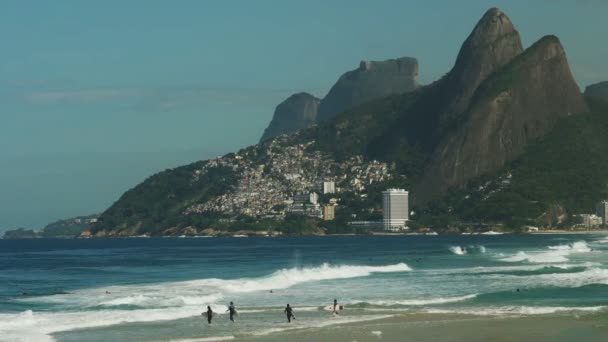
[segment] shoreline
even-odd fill
[[[371,232],[363,234],[350,233],[336,234],[311,234],[307,235],[297,234],[290,235],[286,234],[267,235],[253,234],[249,235],[245,234],[236,234],[200,235],[183,236],[165,235],[152,236],[144,235],[108,236],[98,236],[56,237],[32,237],[10,238],[0,238],[0,240],[34,240],[53,239],[68,240],[75,239],[79,240],[84,239],[129,239],[134,238],[138,239],[149,238],[184,238],[188,239],[199,238],[246,238],[250,237],[265,238],[298,237],[321,237],[344,236],[458,236],[462,235],[467,236],[481,236],[504,235],[591,235],[595,234],[600,235],[608,235],[608,229],[603,230],[546,230],[531,232],[496,232],[500,234],[468,233],[442,233],[432,234],[413,232]]]
[[[500,340],[504,342],[535,341],[555,341],[563,342],[577,339],[594,342],[604,341],[608,333],[608,317],[603,313],[590,313],[571,312],[562,314],[530,315],[486,316],[467,314],[446,314],[412,313],[398,314],[391,317],[374,320],[333,325],[317,328],[303,328],[277,332],[261,336],[233,336],[234,340],[239,341],[257,342],[266,341],[270,342],[289,341],[379,341],[398,342],[407,340],[420,342],[451,341],[461,341],[476,342]],[[192,341],[205,341],[205,339],[192,339]]]

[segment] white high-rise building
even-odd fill
[[[607,223],[608,225],[608,201],[606,200],[602,200],[597,206],[596,211],[596,215],[600,217],[602,220],[602,224],[606,225]]]
[[[324,181],[323,184],[323,194],[334,194],[335,192],[335,182],[333,181]]]
[[[396,231],[406,229],[406,224],[409,219],[409,192],[402,189],[389,189],[382,192],[383,196],[383,225],[385,230]]]
[[[309,195],[309,202],[312,204],[316,204],[318,203],[319,195],[317,193],[313,192],[312,191]]]

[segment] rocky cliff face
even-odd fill
[[[496,8],[492,8],[485,13],[461,47],[454,66],[442,82],[446,83],[450,90],[450,98],[446,102],[446,109],[441,115],[440,121],[444,123],[448,122],[461,113],[468,107],[471,98],[478,87],[488,76],[512,60],[523,51],[522,45],[519,34],[506,14]]]
[[[564,50],[557,37],[547,36],[540,40],[522,54],[503,67],[481,84],[473,96],[470,105],[453,128],[444,138],[434,152],[423,178],[414,191],[417,203],[423,203],[442,194],[450,187],[464,185],[468,180],[498,169],[521,154],[529,142],[542,136],[548,132],[559,117],[587,111],[587,106],[581,93],[571,74]]]
[[[430,85],[421,88],[415,92],[415,97],[408,101],[409,105],[400,109],[402,113],[399,120],[393,124],[391,129],[373,143],[379,147],[384,145],[386,149],[402,149],[400,143],[405,135],[410,145],[418,145],[427,153],[432,152],[450,127],[456,122],[469,106],[472,98],[479,85],[490,75],[519,55],[523,50],[519,35],[509,18],[500,9],[492,8],[485,13],[462,45],[452,69],[443,77]],[[388,155],[399,153],[397,151],[391,151]]]
[[[415,58],[405,57],[383,61],[361,61],[359,68],[348,72],[342,75],[328,93],[325,98],[321,101],[317,120],[322,121],[331,119],[341,112],[368,101],[390,95],[408,92],[417,88],[418,67],[418,63]]]
[[[259,142],[261,142],[277,136],[283,134],[294,132],[300,129],[308,127],[315,123],[317,115],[320,100],[312,95],[304,92],[292,95],[276,107],[272,120],[269,125],[265,130]]]
[[[605,101],[608,102],[608,81],[603,81],[605,82],[602,82],[587,86],[584,94],[587,96],[600,99]]]

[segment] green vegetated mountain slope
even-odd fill
[[[502,222],[517,228],[523,225],[558,226],[569,221],[570,215],[580,213],[594,213],[596,204],[601,200],[608,198],[608,137],[605,133],[608,129],[608,102],[587,98],[590,109],[589,113],[564,117],[560,119],[550,133],[530,144],[523,155],[493,173],[482,176],[468,183],[464,188],[453,190],[445,197],[432,203],[427,212],[425,223],[435,225],[454,221],[488,223]]]
[[[206,226],[211,218],[187,216],[182,215],[183,211],[189,204],[202,202],[231,190],[236,182],[234,170],[223,166],[210,167],[208,172],[201,176],[197,175],[195,171],[206,165],[209,161],[201,161],[184,166],[166,170],[150,177],[132,189],[128,190],[121,198],[102,214],[98,223],[92,226],[92,232],[100,236],[104,236],[109,233],[113,235],[137,235],[146,233],[160,235],[163,230],[171,227],[195,225]]]
[[[342,112],[332,119],[289,136],[281,136],[215,160],[196,163],[157,174],[127,192],[101,216],[100,221],[90,229],[96,236],[117,235],[160,234],[179,231],[180,227],[197,230],[216,226],[224,219],[234,220],[236,214],[255,220],[276,212],[281,205],[274,194],[314,189],[310,179],[321,180],[327,177],[341,179],[343,188],[356,190],[339,195],[345,199],[338,208],[343,212],[366,205],[359,213],[372,212],[379,206],[377,192],[385,186],[402,186],[412,190],[411,197],[418,213],[415,219],[418,223],[445,228],[449,223],[466,221],[527,222],[543,217],[551,221],[550,215],[564,217],[563,213],[583,209],[572,203],[585,203],[585,208],[602,196],[599,189],[581,185],[579,191],[566,195],[565,184],[553,188],[548,182],[603,182],[587,179],[590,172],[599,173],[598,164],[603,156],[592,158],[589,151],[571,156],[588,155],[591,159],[587,165],[594,171],[574,172],[569,162],[552,160],[561,152],[590,144],[598,151],[608,147],[603,139],[594,137],[599,130],[593,126],[595,120],[603,120],[604,107],[596,102],[591,113],[571,74],[564,49],[556,37],[546,36],[525,50],[511,21],[502,11],[494,8],[487,11],[462,45],[453,68],[440,80],[409,93],[377,99]],[[382,177],[369,182],[363,190],[351,186],[360,180],[356,170],[373,170]],[[576,128],[590,132],[589,140],[566,143],[558,138]],[[497,182],[510,185],[494,192],[483,193]],[[307,180],[296,183],[289,177],[301,172]],[[472,184],[490,183],[476,192],[470,190]],[[295,160],[303,160],[289,169],[282,167]],[[248,207],[265,208],[265,212],[252,212]],[[538,179],[534,186],[524,185],[530,179]],[[511,170],[511,178],[500,174]],[[209,162],[219,164],[208,169]]]

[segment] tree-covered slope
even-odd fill
[[[577,213],[594,213],[596,204],[601,200],[608,199],[608,122],[608,103],[588,98],[587,102],[591,108],[589,113],[569,116],[560,119],[550,133],[529,145],[524,154],[495,173],[478,178],[470,182],[466,188],[451,192],[444,200],[433,202],[424,222],[445,222],[447,217],[453,221],[494,223],[503,222],[516,226],[524,224],[555,226]],[[442,216],[444,220],[435,220]]]
[[[237,183],[235,169],[219,166],[208,166],[209,161],[194,163],[173,169],[169,169],[154,175],[127,192],[107,210],[100,217],[98,223],[92,226],[91,233],[102,236],[111,235],[161,234],[162,230],[179,225],[186,225],[190,223],[184,221],[183,211],[193,204],[200,203],[230,190]]]

